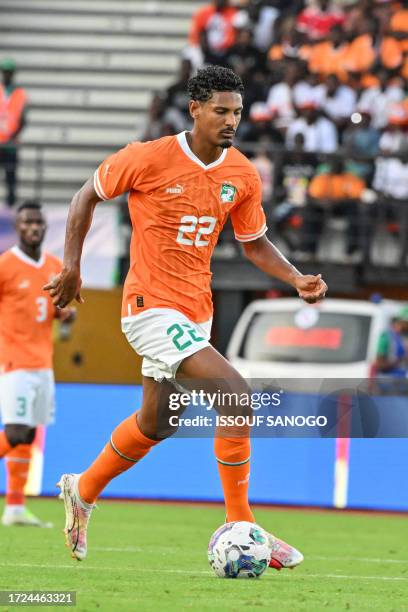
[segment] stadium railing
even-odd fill
[[[406,272],[407,264],[408,238],[408,154],[394,153],[382,153],[375,158],[355,155],[340,150],[335,154],[317,154],[291,152],[283,148],[257,143],[240,143],[240,149],[256,162],[257,154],[262,153],[270,162],[270,194],[264,201],[270,235],[282,250],[293,259],[327,261],[366,268],[374,266]],[[365,165],[365,188],[359,201],[354,221],[358,226],[357,231],[360,242],[359,253],[354,257],[347,257],[344,252],[345,232],[351,229],[345,225],[340,205],[334,213],[328,205],[323,212],[323,228],[319,236],[309,235],[309,243],[319,242],[312,254],[303,252],[301,247],[304,240],[304,215],[311,203],[305,184],[312,176],[305,177],[303,182],[306,193],[303,202],[295,204],[287,199],[283,183],[285,166],[304,163],[313,165],[315,175],[327,172],[333,163],[339,160],[348,171],[355,172],[357,166]],[[65,143],[30,142],[19,145],[19,175],[18,194],[20,200],[27,197],[35,198],[45,203],[68,204],[73,194],[94,171],[99,161],[118,148],[111,144],[83,145]],[[214,254],[215,259],[230,261],[240,260],[242,256],[239,247],[234,241],[232,229],[228,224],[220,238],[220,242]],[[398,160],[403,170],[397,178],[398,186],[391,173],[396,169],[383,164],[380,172],[379,165],[386,160]],[[129,221],[124,214],[124,225]],[[383,184],[386,190],[378,189]]]

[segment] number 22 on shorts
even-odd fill
[[[181,324],[175,323],[168,328],[166,334],[172,336],[172,340],[174,344],[179,351],[182,351],[191,346],[193,342],[197,342],[204,341],[206,338],[196,335],[196,331],[191,325],[187,324]],[[182,341],[183,335],[184,337],[186,333],[190,336],[191,340],[187,339],[183,342]]]

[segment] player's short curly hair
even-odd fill
[[[212,65],[198,71],[196,76],[189,79],[188,84],[188,91],[191,100],[204,102],[210,99],[214,91],[223,92],[225,91],[236,92],[242,95],[244,91],[244,87],[241,78],[228,68],[216,65]]]

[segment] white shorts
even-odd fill
[[[147,377],[151,377],[160,382],[164,379],[174,379],[180,363],[187,357],[210,345],[209,343],[212,319],[200,324],[190,321],[185,315],[178,311],[166,308],[152,308],[134,316],[122,318],[122,330],[134,350],[143,357],[142,368],[142,374]]]
[[[40,370],[17,370],[0,375],[0,413],[3,424],[19,424],[34,427],[53,423],[55,414],[55,388],[53,371],[48,369]]]

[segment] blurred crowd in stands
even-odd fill
[[[201,66],[214,63],[230,67],[241,76],[245,86],[244,112],[238,135],[238,146],[252,158],[262,178],[264,187],[264,203],[270,226],[278,229],[290,249],[301,260],[313,259],[318,251],[320,235],[329,219],[341,217],[346,225],[344,262],[358,262],[369,257],[374,229],[380,222],[399,244],[399,264],[405,265],[407,256],[408,212],[408,1],[396,2],[388,0],[318,0],[285,2],[281,0],[215,1],[197,10],[192,20],[188,44],[182,55],[179,75],[175,83],[165,91],[154,93],[145,130],[137,136],[145,141],[191,128],[186,89],[187,79]]]

